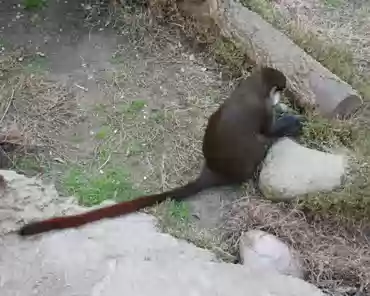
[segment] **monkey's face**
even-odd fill
[[[278,89],[275,85],[271,90],[268,98],[272,106],[275,106],[279,104],[281,99],[281,95],[282,91],[278,90]]]

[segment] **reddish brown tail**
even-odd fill
[[[218,185],[223,185],[216,179],[212,178],[203,171],[200,177],[194,181],[185,185],[163,193],[141,197],[131,201],[123,202],[106,207],[97,209],[81,214],[62,217],[57,217],[41,221],[29,223],[19,229],[18,234],[22,236],[27,236],[45,232],[58,229],[73,228],[105,218],[109,218],[134,212],[138,210],[164,201],[168,198],[179,200],[197,193],[207,188]]]

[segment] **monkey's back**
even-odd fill
[[[257,93],[251,91],[247,94],[239,91],[233,93],[230,97],[210,118],[208,123],[203,141],[203,153],[208,167],[213,171],[237,181],[244,181],[252,177],[257,167],[264,158],[266,150],[264,141],[260,133],[263,126],[268,119],[272,115],[269,111],[265,102],[265,98],[261,98]]]

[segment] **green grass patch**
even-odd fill
[[[151,119],[157,124],[163,124],[163,123],[165,120],[165,115],[163,111],[161,110],[155,110],[157,111],[152,111],[150,115]]]
[[[39,160],[33,155],[29,156],[26,156],[18,158],[16,160],[14,164],[15,164],[16,169],[24,171],[39,171],[40,169],[40,167]]]
[[[23,4],[24,8],[28,10],[32,10],[41,9],[47,5],[47,1],[45,0],[23,0]]]
[[[241,3],[246,7],[262,16],[265,20],[273,24],[275,24],[279,19],[279,15],[271,5],[269,1],[265,0],[241,0]]]
[[[349,160],[349,170],[342,187],[330,192],[322,192],[308,195],[301,198],[299,202],[301,208],[315,214],[333,219],[351,223],[361,221],[366,223],[370,222],[370,181],[369,177],[370,173],[370,130],[353,122],[334,120],[329,121],[317,115],[310,115],[307,123],[304,127],[304,131],[302,139],[306,145],[319,150],[327,150],[324,148],[339,148],[344,147],[348,148],[351,153]]]
[[[363,221],[370,222],[370,180],[368,176],[370,175],[370,130],[359,126],[353,123],[338,121],[330,122],[319,117],[312,119],[304,129],[304,133],[303,138],[310,147],[313,142],[321,146],[312,148],[319,148],[323,146],[331,148],[341,147],[345,146],[351,150],[353,158],[349,159],[350,169],[343,186],[331,192],[324,192],[307,195],[300,200],[300,206],[304,209],[322,216],[347,222]]]
[[[118,53],[114,54],[110,57],[110,62],[113,64],[121,64],[125,62],[125,57],[122,55]]]
[[[190,208],[188,204],[184,202],[171,201],[170,203],[169,201],[168,212],[168,213],[170,216],[178,221],[181,221],[189,224],[191,215],[190,212]]]
[[[94,135],[97,140],[103,140],[108,138],[113,132],[110,126],[106,125],[104,125],[100,127]]]
[[[62,181],[62,186],[69,194],[77,197],[79,202],[84,205],[87,206],[97,205],[106,200],[125,201],[133,199],[143,194],[137,189],[135,189],[131,181],[128,172],[122,168],[109,168],[103,172],[97,171],[89,171],[83,167],[75,167],[68,171],[67,171]]]
[[[46,57],[37,55],[34,55],[29,58],[25,60],[25,70],[31,74],[36,72],[37,73],[41,74],[49,69],[49,63]]]
[[[235,258],[227,252],[228,247],[222,240],[220,234],[209,230],[197,228],[191,219],[190,214],[189,205],[185,202],[179,202],[168,200],[154,207],[146,209],[149,213],[154,215],[158,220],[158,225],[161,230],[177,238],[186,240],[201,248],[204,248],[210,250],[215,253],[218,258],[231,263]]]
[[[213,45],[213,51],[215,55],[216,62],[223,65],[226,65],[234,76],[240,76],[245,63],[246,57],[244,50],[243,50],[233,42],[225,38],[218,38]]]
[[[25,155],[21,154],[19,155],[14,155],[13,159],[12,160],[12,165],[11,169],[13,169],[17,172],[29,176],[33,176],[38,174],[42,172],[44,174],[48,172],[49,168],[47,162],[44,160],[39,158],[37,154],[33,154]]]
[[[339,7],[343,4],[343,0],[323,0],[323,2],[326,6],[334,8],[338,8]]]
[[[95,105],[94,105],[92,109],[92,111],[97,112],[99,114],[106,114],[108,112],[109,106],[109,105],[103,103],[99,103]]]
[[[185,202],[178,202],[171,200],[167,200],[155,207],[148,208],[148,212],[156,216],[159,220],[161,228],[166,232],[174,234],[178,237],[185,229],[188,229],[191,223],[190,216],[189,205]]]
[[[0,37],[0,52],[1,52],[6,49],[9,48],[10,48],[10,43],[3,38]]]
[[[127,103],[121,104],[119,108],[118,107],[118,112],[129,115],[135,115],[137,114],[144,109],[146,105],[146,101],[144,100],[136,100],[129,103]]]
[[[317,114],[306,114],[308,121],[304,123],[303,132],[301,139],[306,144],[310,146],[315,143],[321,146],[328,148],[343,146],[350,148],[354,148],[353,146],[356,139],[357,135],[356,131],[352,125],[345,121],[335,120],[331,120],[324,118]]]
[[[344,185],[333,192],[310,195],[306,198],[302,199],[300,203],[303,208],[308,209],[312,212],[331,217],[348,222],[359,221],[370,222],[370,164],[370,133],[369,129],[359,128],[355,126],[353,129],[355,136],[352,144],[353,148],[352,150],[355,158],[350,160],[352,167],[350,173],[350,177]]]

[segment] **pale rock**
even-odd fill
[[[211,252],[197,247],[189,243],[158,231],[154,217],[141,213],[136,213],[113,219],[106,219],[77,228],[41,234],[33,237],[19,237],[15,234],[7,231],[0,231],[0,296],[69,296],[73,295],[84,296],[115,296],[119,295],[142,296],[187,296],[191,295],[214,296],[243,296],[247,295],[260,296],[272,295],[279,296],[324,296],[322,292],[314,286],[300,279],[271,272],[258,272],[245,266],[219,262]],[[54,186],[44,184],[37,178],[30,178],[12,172],[0,171],[6,180],[8,189],[1,199],[0,210],[5,210],[6,216],[0,219],[0,225],[8,230],[14,230],[26,221],[59,214],[77,213],[86,210],[78,207],[72,202],[58,196]]]
[[[347,171],[348,159],[347,155],[327,153],[305,147],[288,138],[283,138],[273,145],[270,149],[263,163],[259,178],[259,185],[262,192],[266,198],[273,200],[289,200],[305,194],[330,191],[342,185],[345,176]]]
[[[79,206],[74,198],[60,198],[53,184],[47,184],[35,177],[29,178],[10,170],[0,170],[0,174],[4,179],[6,184],[6,188],[0,199],[0,237],[4,234],[16,231],[22,223],[40,219],[55,215],[62,215],[66,212],[79,212],[84,209]]]
[[[291,249],[284,243],[276,237],[263,231],[257,230],[252,230],[243,234],[240,239],[239,248],[240,257],[242,262],[246,267],[263,272],[273,271],[281,274],[288,275],[299,278],[303,278],[302,263],[296,251]]]

